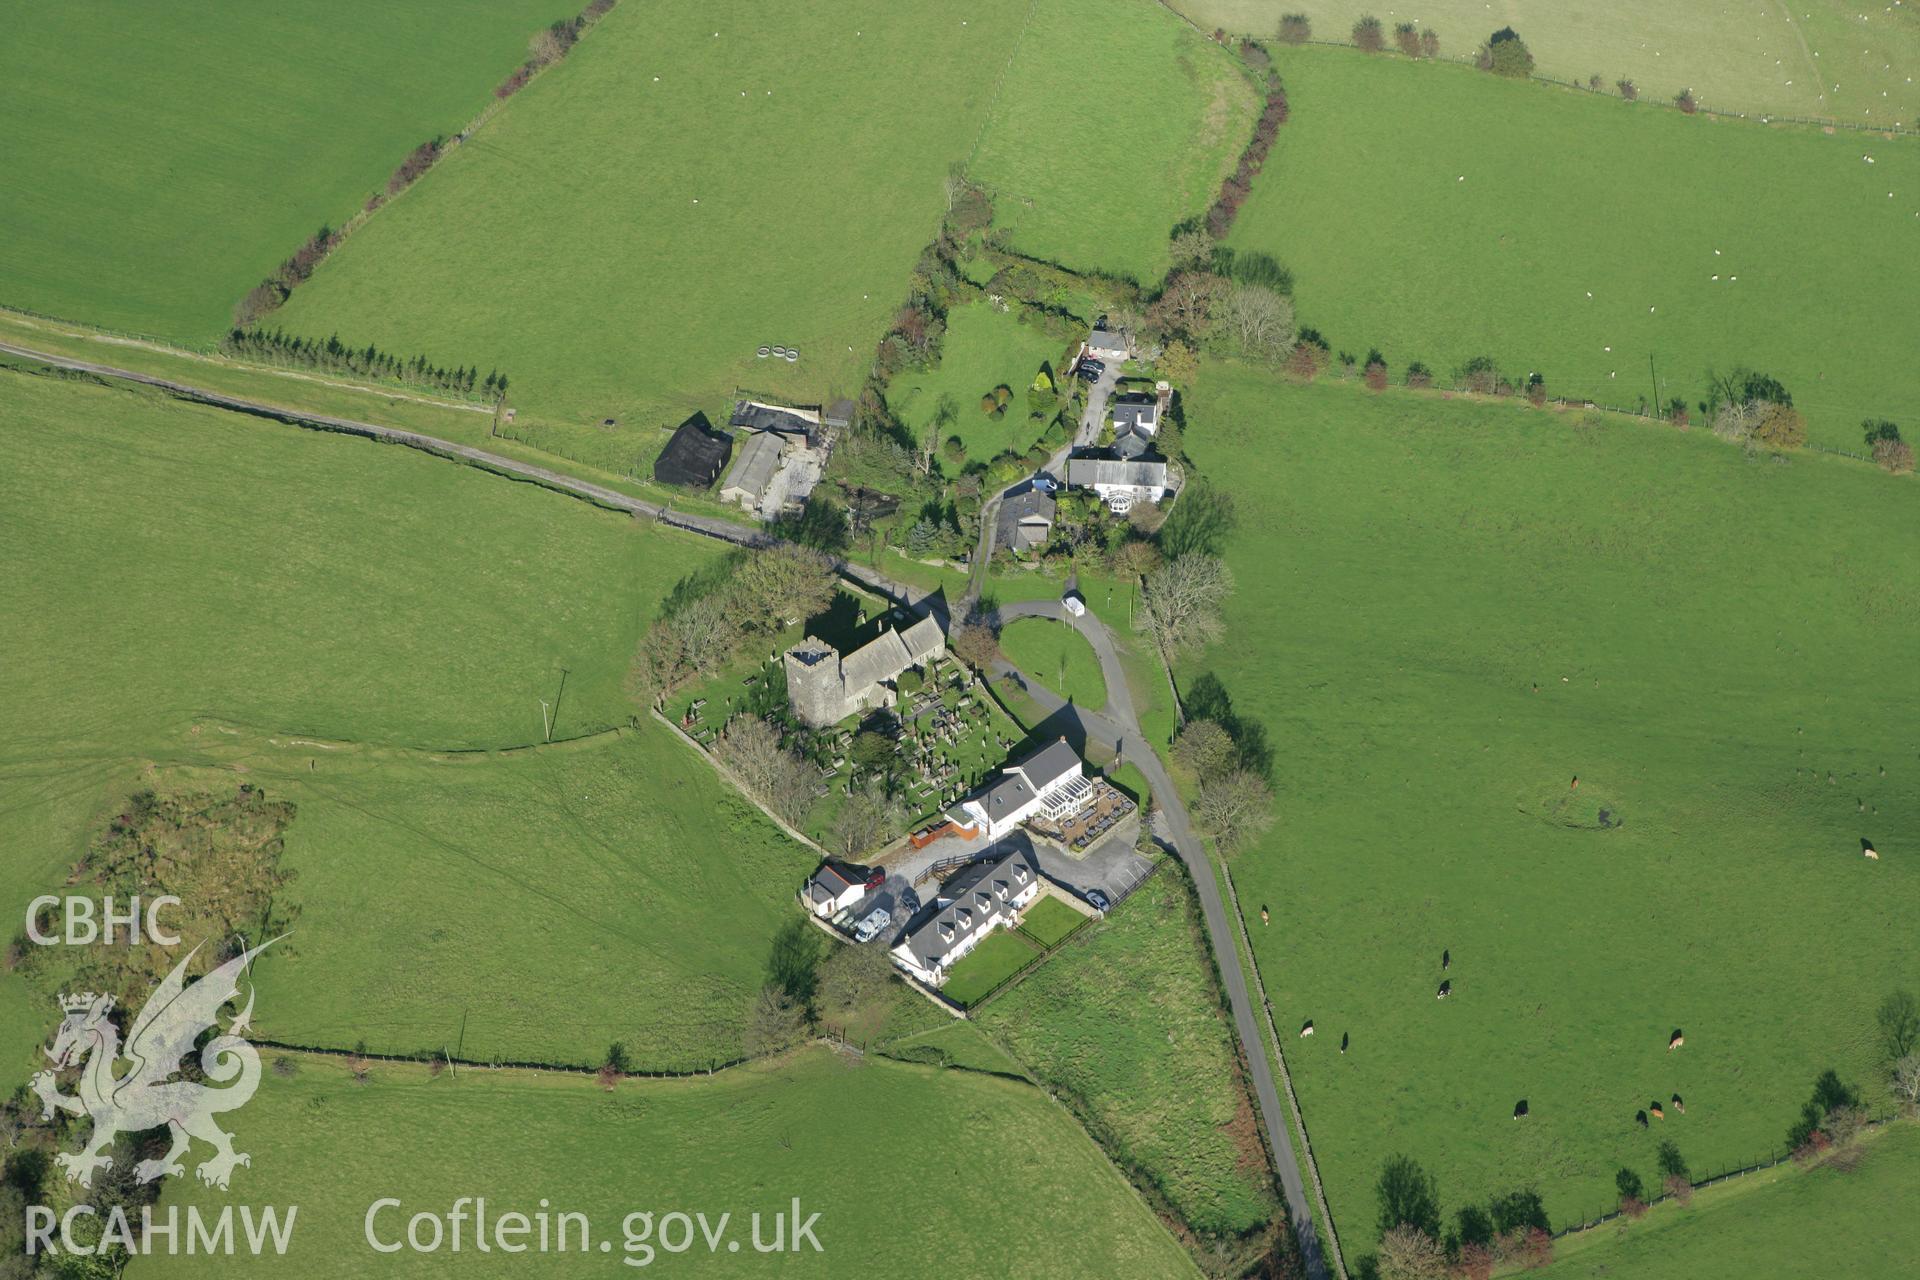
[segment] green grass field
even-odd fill
[[[290,1043],[348,1048],[362,1041],[374,1052],[454,1051],[467,1058],[596,1064],[617,1039],[639,1067],[690,1070],[741,1056],[749,1002],[763,981],[771,939],[791,909],[792,893],[817,860],[717,778],[708,763],[649,721],[641,731],[572,748],[438,758],[263,750],[249,757],[250,779],[300,806],[284,857],[303,908],[291,954],[262,967],[260,1024],[267,1035]]]
[[[1435,1171],[1446,1211],[1517,1186],[1537,1186],[1557,1224],[1610,1206],[1618,1166],[1652,1170],[1655,1140],[1672,1138],[1697,1172],[1757,1159],[1777,1147],[1816,1075],[1830,1065],[1877,1097],[1872,1009],[1890,988],[1911,984],[1920,949],[1906,923],[1920,904],[1920,800],[1911,727],[1920,711],[1920,680],[1903,639],[1920,619],[1920,534],[1912,515],[1913,483],[1840,459],[1755,460],[1697,431],[1332,386],[1299,387],[1229,366],[1208,365],[1188,403],[1190,455],[1238,500],[1227,642],[1182,668],[1185,688],[1210,671],[1272,744],[1279,824],[1234,865],[1242,902],[1271,904],[1273,925],[1251,933],[1282,1032],[1311,1017],[1320,1033],[1287,1054],[1337,1224],[1350,1254],[1371,1246],[1375,1179],[1386,1156],[1404,1151]],[[1633,1125],[1634,1111],[1679,1092],[1688,1106],[1650,1134]],[[1442,949],[1451,949],[1453,998],[1436,1002]],[[1883,860],[1861,858],[1861,838],[1873,839]]]
[[[942,991],[951,1000],[964,1007],[977,1003],[992,993],[1039,954],[1034,945],[1015,931],[997,930],[990,934],[955,965]]]
[[[1629,408],[1654,397],[1648,355],[1656,357],[1660,400],[1703,398],[1709,369],[1756,368],[1782,379],[1806,414],[1812,439],[1861,452],[1861,419],[1902,415],[1920,396],[1920,377],[1906,354],[1920,337],[1920,313],[1907,304],[1915,278],[1908,249],[1920,231],[1920,149],[1867,137],[1709,120],[1481,74],[1466,68],[1375,59],[1347,50],[1307,49],[1278,55],[1293,114],[1232,233],[1233,245],[1271,252],[1294,269],[1299,319],[1357,357],[1380,348],[1395,380],[1417,359],[1446,379],[1465,359],[1488,354],[1516,380],[1540,370],[1551,394]]]
[[[458,129],[486,105],[492,88],[526,55],[527,40],[538,28],[575,10],[554,0],[513,0],[477,7],[440,0],[398,7],[373,0],[263,8],[236,0],[197,5],[191,23],[172,11],[131,0],[52,6],[9,1],[0,10],[7,36],[0,49],[0,170],[11,177],[0,189],[0,303],[190,342],[210,342],[228,326],[233,305],[322,223],[344,223],[418,142]]]
[[[283,317],[290,329],[409,349],[428,344],[510,372],[516,401],[578,422],[620,421],[583,459],[626,471],[639,436],[698,407],[715,412],[738,386],[812,402],[856,390],[887,320],[904,299],[910,268],[940,224],[945,176],[972,144],[1023,14],[1015,0],[991,0],[963,18],[937,6],[861,0],[824,21],[798,10],[674,0],[616,7],[557,69],[541,77],[414,190],[367,225],[296,296]],[[800,349],[798,363],[755,358],[756,347],[776,344]]]
[[[1527,42],[1541,75],[1581,84],[1599,73],[1609,94],[1621,77],[1635,80],[1643,98],[1664,102],[1688,88],[1707,106],[1722,111],[1814,116],[1867,125],[1915,124],[1920,115],[1920,92],[1911,77],[1920,60],[1920,18],[1909,5],[1856,6],[1837,0],[1809,0],[1736,6],[1723,0],[1625,0],[1599,9],[1529,0],[1438,0],[1408,15],[1355,0],[1174,0],[1174,7],[1202,25],[1271,39],[1283,13],[1308,13],[1317,39],[1347,41],[1357,18],[1374,13],[1388,26],[1410,19],[1437,31],[1445,57],[1468,57],[1496,29],[1512,25]]]
[[[1103,676],[1096,654],[1085,639],[1066,624],[1042,618],[1018,619],[1006,625],[1000,633],[1001,649],[1011,663],[1086,710],[1098,711],[1106,705],[1107,697]]]
[[[1906,1122],[1867,1142],[1861,1164],[1850,1174],[1825,1166],[1802,1172],[1791,1167],[1755,1178],[1753,1187],[1740,1180],[1698,1193],[1691,1208],[1663,1204],[1638,1224],[1608,1226],[1579,1239],[1560,1243],[1559,1263],[1537,1274],[1555,1280],[1632,1276],[1638,1280],[1742,1280],[1754,1276],[1848,1276],[1868,1280],[1890,1280],[1910,1274],[1916,1250],[1920,1250],[1920,1225],[1910,1210],[1914,1188],[1920,1184],[1920,1129]]]
[[[983,302],[955,308],[950,314],[939,367],[930,371],[904,371],[890,384],[888,404],[918,440],[941,410],[943,397],[950,397],[955,416],[941,437],[958,436],[965,445],[969,461],[986,462],[1004,451],[1023,453],[1033,445],[1049,423],[1030,419],[1026,397],[1028,388],[1043,363],[1058,374],[1061,360],[1071,353],[1037,326],[1020,323],[1014,313],[1000,312]],[[1014,394],[1006,415],[997,421],[980,409],[981,399],[1004,383]]]
[[[1266,1224],[1277,1208],[1256,1121],[1236,1076],[1232,1032],[1220,1010],[1190,892],[1177,870],[1163,869],[1106,920],[1063,948],[1038,970],[976,1014],[981,1025],[1050,1086],[1065,1093],[1123,1163],[1138,1169],[1185,1221],[1207,1236],[1238,1236]]]
[[[995,193],[995,227],[1008,233],[1013,249],[1081,271],[1096,270],[1155,282],[1165,270],[1172,227],[1203,212],[1247,141],[1260,103],[1250,80],[1229,53],[1152,0],[1038,0],[968,172]]]
[[[634,645],[656,602],[679,578],[722,553],[719,544],[647,531],[622,515],[395,446],[295,429],[133,392],[0,373],[0,501],[14,606],[5,610],[6,759],[76,748],[136,752],[200,716],[313,737],[443,748],[505,747],[541,740],[541,700],[559,704],[553,735],[561,739],[626,721],[633,708],[623,688]]]
[[[692,1081],[628,1081],[609,1095],[584,1078],[471,1072],[430,1080],[418,1069],[375,1066],[370,1083],[354,1084],[340,1062],[303,1058],[294,1078],[269,1077],[234,1127],[254,1163],[236,1174],[233,1194],[254,1204],[299,1205],[293,1245],[273,1273],[293,1276],[428,1275],[487,1263],[474,1251],[471,1220],[462,1254],[375,1253],[365,1240],[364,1219],[377,1198],[401,1200],[374,1220],[384,1243],[418,1211],[446,1214],[458,1197],[485,1195],[490,1215],[512,1211],[586,1214],[594,1259],[573,1251],[517,1254],[508,1265],[518,1273],[565,1276],[616,1274],[645,1261],[677,1274],[732,1274],[764,1269],[784,1275],[845,1275],[886,1259],[887,1273],[911,1277],[1165,1277],[1196,1274],[1177,1244],[1065,1114],[1025,1083],[870,1058],[858,1066],[814,1048],[762,1065]],[[762,1240],[797,1196],[822,1248],[771,1258],[752,1252],[751,1214],[763,1213]],[[741,1249],[660,1250],[665,1214],[732,1214],[727,1233]],[[129,1274],[141,1279],[259,1272],[259,1260],[184,1256],[137,1262]],[[184,1179],[168,1185],[165,1203],[191,1203],[215,1214],[230,1198]],[[628,1214],[654,1215],[654,1253],[627,1244]],[[1016,1229],[977,1231],[1011,1205],[1024,1206]]]
[[[652,722],[621,739],[501,755],[429,755],[401,748],[496,748],[540,742],[544,698],[561,739],[626,722],[634,707],[622,686],[638,633],[672,582],[721,552],[718,545],[662,534],[561,496],[397,448],[272,425],[130,392],[0,373],[0,494],[7,572],[0,575],[0,694],[12,713],[0,741],[0,812],[10,833],[0,897],[15,903],[58,882],[97,826],[132,789],[172,777],[168,766],[235,769],[300,806],[286,854],[305,908],[295,952],[266,973],[262,1023],[289,1041],[404,1051],[462,1043],[469,1056],[597,1061],[611,1039],[625,1038],[636,1064],[689,1067],[733,1056],[781,907],[810,860]],[[0,1045],[9,1079],[46,1028],[38,1017]]]

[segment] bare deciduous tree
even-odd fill
[[[1208,555],[1189,553],[1169,561],[1147,576],[1145,596],[1137,625],[1152,632],[1157,643],[1171,657],[1215,640],[1224,632],[1219,609],[1232,588],[1232,574],[1220,560]]]
[[[1893,1089],[1907,1110],[1912,1111],[1920,1106],[1920,1053],[1908,1053],[1895,1063],[1892,1073]]]
[[[839,946],[822,965],[818,997],[821,1012],[830,1015],[843,1015],[853,1012],[879,995],[893,979],[894,969],[884,942]]]
[[[775,631],[825,610],[837,587],[830,560],[818,551],[790,543],[782,543],[745,556],[723,595],[729,614],[742,625],[756,630]]]
[[[1260,285],[1235,283],[1227,295],[1222,310],[1225,324],[1243,354],[1253,358],[1268,360],[1281,360],[1291,351],[1294,340],[1294,313],[1292,303],[1278,292]]]
[[[811,808],[812,792],[811,770],[803,759],[783,747],[778,732],[764,720],[739,714],[730,720],[714,746],[717,755],[737,776],[744,788],[785,821],[796,826]]]
[[[1205,782],[1194,811],[1203,829],[1213,836],[1223,853],[1231,853],[1273,823],[1271,787],[1257,774],[1242,767]]]
[[[746,1052],[751,1056],[762,1056],[789,1047],[800,1039],[805,1027],[805,1011],[776,985],[770,983],[761,989],[750,1008],[745,1043]]]
[[[1382,1280],[1443,1280],[1449,1273],[1449,1264],[1440,1244],[1432,1237],[1414,1227],[1403,1224],[1392,1229],[1382,1237],[1378,1258],[1378,1274]]]
[[[906,818],[905,810],[897,798],[888,797],[877,785],[871,784],[865,788],[850,793],[833,823],[833,838],[843,856],[854,858],[903,830]]]

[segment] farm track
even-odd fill
[[[1255,1014],[1228,914],[1211,862],[1166,768],[1140,728],[1118,653],[1104,625],[1089,614],[1074,618],[1055,600],[1012,603],[998,609],[999,618],[1046,617],[1072,625],[1093,645],[1110,693],[1105,715],[1075,708],[1024,674],[1014,671],[1048,713],[1069,709],[1088,738],[1109,746],[1140,768],[1159,803],[1168,842],[1188,867],[1202,905],[1203,917],[1250,1075],[1310,1280],[1329,1280],[1299,1163]],[[0,351],[67,370],[153,387],[190,401],[307,428],[337,432],[405,446],[523,480],[669,526],[752,550],[776,544],[769,534],[712,517],[680,512],[553,470],[420,433],[352,419],[292,411],[134,371],[0,342]],[[920,594],[866,567],[838,559],[836,569],[855,584],[904,605],[918,605],[946,612],[940,596]]]

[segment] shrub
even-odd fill
[[[1329,352],[1324,344],[1303,334],[1296,344],[1287,361],[1287,371],[1300,380],[1310,382],[1325,370]]]
[[[1622,78],[1616,82],[1616,88],[1623,100],[1632,101],[1637,100],[1638,88],[1634,81],[1627,78]]]
[[[413,149],[391,175],[387,184],[388,196],[396,195],[423,175],[440,156],[442,147],[442,138],[436,137]]]
[[[1543,407],[1547,398],[1547,391],[1543,376],[1536,372],[1529,374],[1526,386],[1526,399],[1535,407]]]
[[[1915,468],[1914,450],[1911,445],[1897,439],[1877,441],[1873,446],[1873,461],[1891,474],[1911,474]]]
[[[1486,356],[1478,356],[1467,361],[1456,372],[1456,382],[1467,391],[1479,394],[1493,394],[1502,383],[1493,360]]]
[[[1594,73],[1588,79],[1587,86],[1590,91],[1598,93],[1602,91],[1604,86],[1603,79],[1600,74]]]
[[[1698,105],[1690,90],[1684,89],[1674,97],[1674,104],[1685,114],[1692,115],[1698,111]]]
[[[1302,45],[1310,40],[1312,35],[1310,19],[1306,14],[1287,14],[1281,18],[1278,31],[1278,37],[1282,42],[1293,45]]]
[[[1363,374],[1365,385],[1373,391],[1383,391],[1388,383],[1388,372],[1387,365],[1381,353],[1376,350],[1369,350],[1364,367]]]
[[[1423,30],[1420,35],[1420,46],[1421,56],[1431,60],[1438,57],[1440,49],[1440,42],[1436,32],[1429,28]]]
[[[1885,419],[1867,419],[1862,422],[1864,441],[1869,448],[1881,441],[1900,441],[1901,437],[1897,425]]]
[[[1396,46],[1401,53],[1411,58],[1420,57],[1420,38],[1418,30],[1412,22],[1402,22],[1395,25],[1394,38]]]
[[[1352,32],[1353,43],[1362,50],[1371,53],[1381,52],[1386,47],[1382,23],[1375,17],[1368,15],[1359,19],[1354,25]]]
[[[1495,74],[1513,78],[1525,78],[1533,73],[1534,59],[1525,43],[1511,27],[1504,27],[1492,34],[1476,61],[1476,65]]]
[[[1429,368],[1418,360],[1409,364],[1404,377],[1404,384],[1409,388],[1422,390],[1432,387],[1432,374]]]

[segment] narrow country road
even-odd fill
[[[1110,749],[1141,770],[1156,801],[1162,826],[1156,831],[1187,865],[1202,906],[1203,917],[1253,1083],[1302,1255],[1310,1280],[1327,1280],[1329,1274],[1318,1236],[1308,1193],[1268,1058],[1235,940],[1234,929],[1207,852],[1162,761],[1141,730],[1111,632],[1091,611],[1073,616],[1056,599],[1009,603],[998,608],[996,625],[1021,617],[1043,617],[1070,624],[1089,641],[1099,661],[1108,692],[1105,712],[1091,713],[1066,702],[1050,689],[1004,661],[995,664],[995,674],[1011,674],[1047,714],[1068,710],[1088,739]]]
[[[1094,614],[1070,615],[1056,599],[1004,604],[997,618],[1048,617],[1072,625],[1090,642],[1098,658],[1108,690],[1109,710],[1104,715],[1071,707],[1049,689],[1003,662],[995,671],[1012,673],[1047,713],[1069,707],[1085,735],[1140,768],[1158,802],[1166,840],[1189,868],[1252,1080],[1310,1280],[1327,1280],[1328,1274],[1294,1148],[1262,1042],[1230,922],[1212,866],[1169,774],[1142,732],[1112,637]],[[132,371],[0,342],[0,351],[60,368],[151,386],[192,401],[299,426],[351,434],[405,446],[529,481],[609,507],[749,549],[774,545],[771,535],[713,517],[676,511],[564,473],[428,435],[372,423],[286,409]],[[843,576],[904,606],[934,608],[938,599],[912,590],[867,567],[840,560],[835,566]]]

